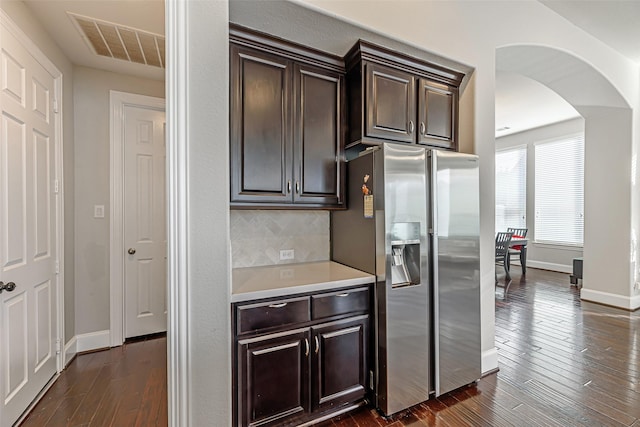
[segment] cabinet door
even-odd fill
[[[365,63],[366,80],[365,111],[366,119],[365,136],[409,143],[414,142],[415,138],[416,99],[415,92],[415,77],[410,74],[377,64]]]
[[[312,381],[312,410],[320,410],[336,406],[348,402],[356,401],[365,396],[366,392],[368,361],[367,362],[368,314],[343,320],[320,325],[312,328],[313,348]]]
[[[419,79],[419,107],[418,142],[422,144],[453,149],[457,149],[457,137],[456,133],[457,123],[457,89],[449,86],[437,83],[424,79]]]
[[[290,108],[291,63],[279,57],[232,45],[230,63],[231,82],[230,147],[231,189],[231,202],[257,202],[278,203],[291,202],[291,168],[292,160],[290,118]]]
[[[243,426],[263,425],[281,425],[283,419],[309,413],[309,355],[310,349],[309,330],[306,328],[238,341],[238,398],[239,424]]]
[[[344,180],[344,162],[341,155],[344,143],[343,126],[343,104],[344,78],[341,74],[322,69],[296,65],[294,71],[294,202],[338,206],[343,203]]]

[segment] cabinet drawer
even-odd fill
[[[365,287],[315,295],[312,296],[312,308],[313,318],[316,319],[357,312],[368,312],[369,308],[369,289]]]
[[[242,334],[248,332],[264,329],[277,327],[295,323],[306,322],[310,320],[310,314],[309,297],[305,297],[293,298],[248,305],[237,306],[237,333]]]

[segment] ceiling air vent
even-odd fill
[[[67,12],[89,46],[97,55],[105,56],[141,64],[165,68],[165,40],[164,36],[147,32],[137,29]]]

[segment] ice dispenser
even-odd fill
[[[393,288],[416,285],[420,285],[420,223],[416,222],[404,222],[402,223],[394,223],[391,229],[391,276]]]

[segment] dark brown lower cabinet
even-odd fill
[[[235,341],[234,396],[235,427],[290,426],[303,424],[356,406],[364,401],[368,391],[369,327],[369,285],[335,291],[234,304]],[[264,322],[267,315],[274,322]]]
[[[312,409],[316,411],[338,406],[348,402],[355,401],[364,398],[366,393],[367,354],[367,342],[369,317],[366,315],[312,327],[312,334],[315,347],[315,353],[312,374]]]
[[[306,329],[274,334],[238,341],[239,370],[240,374],[241,426],[261,426],[280,425],[283,419],[309,412],[309,330]]]

